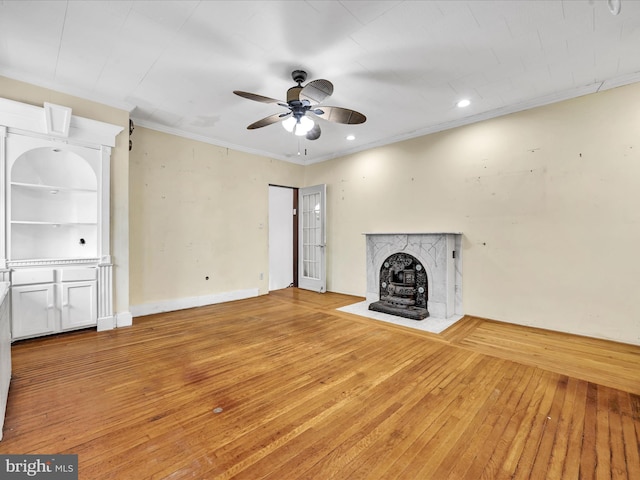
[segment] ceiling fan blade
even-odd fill
[[[317,105],[323,101],[333,93],[333,85],[330,81],[323,79],[319,79],[310,82],[301,89],[299,96],[300,100],[308,100],[311,105]]]
[[[287,102],[289,103],[302,100],[300,97],[300,92],[302,91],[302,87],[298,86],[290,87],[287,91]]]
[[[316,123],[312,129],[306,134],[306,139],[309,140],[315,140],[319,138],[321,134],[321,130],[320,125]]]
[[[252,93],[242,91],[235,90],[233,93],[244,98],[255,101],[263,103],[282,103],[286,105],[286,102],[268,97]]]
[[[255,129],[267,126],[282,121],[282,114],[274,114],[257,121],[248,126],[247,129]]]
[[[310,110],[321,118],[333,122],[345,124],[360,124],[366,122],[366,116],[356,111],[340,107],[323,106],[314,111]],[[323,113],[318,113],[319,109]]]

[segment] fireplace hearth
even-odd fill
[[[414,256],[404,253],[396,253],[385,259],[380,270],[379,283],[380,300],[369,305],[370,310],[399,316],[415,320],[422,320],[430,315],[427,308],[428,288],[428,280],[425,268]]]

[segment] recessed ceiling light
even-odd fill
[[[350,141],[355,140],[355,136],[353,135],[349,135],[345,138]]]
[[[463,108],[469,106],[471,102],[467,99],[462,99],[457,103],[457,107]]]

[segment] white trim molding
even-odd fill
[[[128,312],[121,312],[116,314],[116,325],[114,325],[118,328],[125,327],[129,327],[133,325],[133,317],[132,313],[127,311]]]
[[[108,316],[110,317],[99,317],[97,320],[97,332],[114,329],[116,326],[116,317],[112,316]]]
[[[0,98],[0,125],[7,126],[10,130],[14,129],[27,131],[31,134],[38,134],[53,138],[63,138],[81,144],[87,144],[114,147],[117,135],[124,130],[124,127],[72,115],[71,108],[47,103],[42,107],[22,103],[4,98]]]
[[[46,132],[48,134],[65,138],[69,136],[69,130],[72,114],[72,110],[70,107],[66,107],[45,102],[44,105]]]

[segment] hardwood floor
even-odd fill
[[[640,395],[640,347],[631,345],[514,325],[467,316],[463,321],[444,332],[442,336],[453,344],[479,352],[539,367],[547,370],[634,393]]]
[[[351,479],[622,479],[640,479],[640,347],[604,342],[467,317],[438,336],[335,311],[361,298],[288,289],[257,298],[134,319],[134,326],[100,333],[90,330],[19,342],[12,349],[14,374],[0,453],[78,453],[80,479]]]

